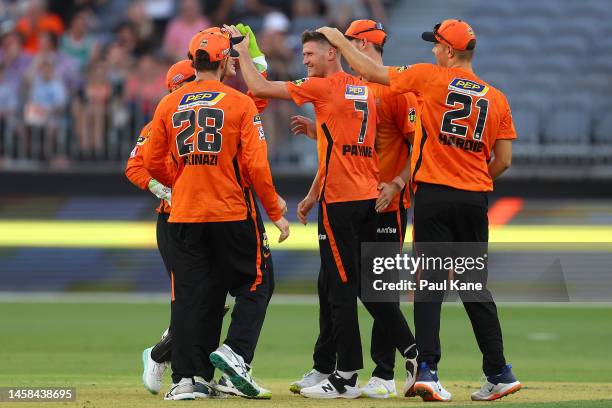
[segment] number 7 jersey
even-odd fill
[[[246,172],[270,219],[275,222],[282,217],[278,203],[278,197],[273,184],[267,156],[267,148],[260,115],[250,97],[217,81],[206,80],[189,83],[163,98],[157,108],[152,122],[149,151],[145,159],[145,166],[153,177],[164,184],[172,186],[172,207],[169,222],[216,222],[245,220],[247,216],[247,207],[241,184],[244,175],[241,170]],[[166,180],[165,162],[169,150],[178,169],[173,180]]]
[[[287,83],[286,87],[293,101],[298,105],[310,102],[314,105],[316,118],[317,130],[318,169],[320,182],[319,199],[329,203],[365,200],[378,197],[378,160],[374,147],[377,121],[375,100],[367,85],[359,79],[344,72],[339,72],[325,78],[311,77]]]
[[[491,158],[491,152],[497,139],[516,139],[516,134],[509,105],[503,93],[487,84],[472,72],[458,68],[448,68],[430,64],[416,64],[408,67],[389,67],[390,87],[396,93],[416,92],[422,99],[422,113],[417,120],[411,166],[412,180],[416,185],[420,182],[450,186],[457,189],[472,191],[491,191],[494,185],[488,171],[488,163]]]

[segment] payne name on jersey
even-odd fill
[[[184,165],[187,166],[199,165],[212,166],[218,166],[218,155],[201,153],[194,153],[184,156],[183,157]]]
[[[189,93],[184,95],[181,100],[178,106],[178,110],[180,110],[197,106],[214,106],[226,96],[226,94],[221,92],[203,91],[205,92]]]

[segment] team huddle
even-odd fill
[[[418,64],[400,67],[384,67],[382,57],[387,35],[381,24],[371,20],[356,20],[344,33],[328,27],[302,33],[303,61],[309,76],[291,82],[267,81],[265,59],[249,26],[241,25],[212,28],[196,33],[189,44],[188,58],[173,65],[167,75],[168,94],[159,102],[152,121],[144,127],[127,163],[126,176],[135,184],[162,199],[158,208],[157,243],[172,285],[171,323],[158,344],[143,351],[143,384],[153,394],[159,393],[164,372],[171,365],[173,384],[164,399],[220,398],[228,394],[255,399],[270,399],[272,393],[255,382],[250,368],[274,286],[273,264],[259,204],[280,232],[279,243],[290,237],[286,203],[274,187],[267,156],[267,146],[261,115],[270,98],[313,104],[316,121],[300,116],[292,118],[292,132],[316,139],[319,164],[312,186],[297,208],[298,219],[305,224],[312,207],[318,206],[318,234],[321,264],[318,278],[319,334],[314,349],[312,370],[290,385],[290,391],[308,398],[386,398],[398,396],[394,380],[396,349],[403,357],[406,380],[401,393],[407,397],[418,395],[427,401],[450,401],[452,397],[438,379],[440,315],[444,292],[414,295],[415,338],[397,302],[372,302],[361,299],[361,243],[386,242],[404,244],[411,193],[414,201],[413,238],[415,252],[423,242],[488,242],[487,193],[493,189],[493,181],[510,166],[515,131],[506,97],[474,74],[470,65],[477,40],[471,27],[461,20],[446,20],[421,36],[432,43],[437,64]],[[483,356],[484,386],[471,396],[474,401],[496,400],[522,388],[504,357],[502,334],[495,304],[487,289],[485,300],[463,302]],[[360,388],[357,374],[364,364],[357,310],[358,297],[373,318],[371,357],[376,366],[369,381]],[[227,294],[236,298],[226,339],[220,341]],[[237,75],[236,61],[249,91],[246,95],[224,84],[223,80]],[[345,73],[340,62],[343,57],[355,74]],[[215,368],[221,372],[221,378],[214,380]]]

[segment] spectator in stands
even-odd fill
[[[50,159],[53,152],[54,141],[56,140],[58,128],[65,115],[65,107],[67,100],[67,91],[64,83],[56,74],[57,68],[53,59],[42,58],[33,62],[34,72],[29,88],[29,95],[25,106],[24,115],[25,123],[28,127],[30,132],[31,155],[32,159],[39,159],[42,152],[42,158]],[[40,145],[44,145],[44,150],[40,150]]]
[[[13,83],[19,88],[29,65],[31,64],[32,57],[27,54],[23,51],[23,43],[21,35],[13,31],[14,32],[9,32],[2,37],[0,52],[0,62],[2,62],[5,68],[5,79]]]
[[[156,106],[160,99],[166,94],[165,75],[165,71],[152,54],[144,54],[139,60],[135,68],[127,81],[126,94],[127,99],[134,109],[133,116],[136,121],[142,126],[152,118]]]
[[[292,13],[293,17],[291,27],[291,34],[298,37],[301,36],[302,32],[308,29],[313,29],[324,26],[326,22],[325,18],[319,14],[320,5],[317,1],[311,0],[294,0]],[[300,43],[300,52],[301,50],[301,41]]]
[[[26,13],[22,18],[17,21],[16,30],[25,38],[24,47],[25,51],[32,54],[36,53],[39,49],[39,42],[40,38],[39,34],[44,31],[53,33],[58,37],[64,32],[64,25],[60,17],[47,11],[47,5],[45,0],[27,0]]]
[[[376,21],[385,23],[386,19],[386,13],[381,0],[328,0],[328,17],[332,24],[342,31],[345,31],[351,21],[359,19],[366,19],[371,18]]]
[[[203,15],[200,3],[196,0],[181,0],[180,4],[179,15],[170,21],[163,40],[163,48],[165,55],[169,57],[174,61],[186,58],[186,49],[188,48],[189,42],[195,33],[211,26],[210,20]]]
[[[83,71],[89,60],[96,58],[99,51],[98,44],[95,39],[90,33],[90,21],[91,11],[88,9],[82,9],[73,15],[67,31],[62,38],[60,49],[64,54],[73,58],[77,63],[80,70]]]
[[[151,50],[157,39],[156,36],[154,23],[147,13],[144,0],[137,0],[132,2],[127,9],[126,16],[127,14],[127,22],[131,24],[135,29],[139,46],[140,47],[149,51]]]
[[[81,153],[81,157],[86,159],[93,157],[99,159],[103,157],[105,146],[105,131],[107,116],[109,105],[112,95],[112,89],[108,77],[108,70],[105,61],[94,61],[90,64],[87,74],[85,83],[78,96],[79,103],[73,105],[74,121]]]
[[[59,49],[59,40],[55,33],[48,31],[43,31],[39,33],[39,51],[34,57],[34,63],[30,64],[27,74],[31,79],[40,65],[39,62],[43,60],[52,62],[52,66],[56,69],[56,76],[62,80],[70,93],[75,93],[82,81],[82,76],[77,61],[60,50]]]
[[[124,49],[125,49],[128,54],[133,57],[136,57],[140,55],[145,52],[146,46],[140,43],[138,36],[138,31],[134,24],[126,21],[118,25],[115,31],[115,42]]]
[[[18,84],[7,78],[7,73],[5,64],[0,61],[0,149],[3,156],[9,157],[14,154],[14,144],[16,139],[14,133],[17,124],[16,117],[18,106],[18,98],[15,97],[18,95]]]

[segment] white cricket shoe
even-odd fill
[[[471,399],[474,401],[491,401],[502,398],[518,391],[521,389],[522,385],[513,374],[511,369],[512,365],[506,365],[500,374],[487,377],[480,390],[471,394]]]
[[[385,380],[381,378],[377,377],[371,377],[367,384],[363,387],[361,389],[362,396],[370,398],[378,398],[383,399],[396,397],[397,395],[395,381],[393,380]]]
[[[211,363],[228,377],[233,385],[248,398],[258,398],[269,399],[271,396],[271,392],[259,386],[252,377],[249,372],[249,367],[244,361],[243,357],[237,354],[228,346],[223,344],[209,356]]]
[[[359,398],[362,394],[357,382],[357,374],[354,374],[351,379],[347,380],[336,373],[333,373],[324,380],[316,385],[301,389],[300,394],[305,397],[309,398],[324,399],[334,399],[339,398],[352,399]]]
[[[152,347],[151,347],[144,350],[142,354],[143,368],[142,380],[145,388],[152,394],[158,394],[161,388],[163,376],[168,366],[167,362],[161,363],[155,362],[151,357],[151,353]]]
[[[294,393],[300,393],[300,389],[311,387],[315,385],[328,378],[330,374],[322,373],[315,369],[312,370],[303,375],[302,379],[294,382],[290,384],[290,391]]]
[[[194,389],[194,382],[192,378],[182,378],[177,384],[173,384],[170,390],[166,394],[164,398],[166,400],[195,400]]]
[[[413,392],[418,395],[425,401],[436,401],[447,402],[452,400],[452,395],[444,389],[440,382],[436,371],[431,371],[426,361],[422,362],[419,367],[416,381],[413,387]],[[408,391],[405,396],[409,396]]]
[[[413,387],[417,379],[418,367],[417,359],[418,355],[418,351],[415,343],[407,349],[404,353],[406,372],[406,381],[404,385],[403,390],[404,396],[409,397],[415,396],[414,389]]]
[[[209,382],[198,376],[194,376],[194,395],[196,399],[207,399],[212,398],[219,399],[226,398],[228,395],[223,394],[217,390],[217,384],[214,379]]]
[[[217,391],[224,394],[237,396],[250,399],[271,399],[271,391],[259,386],[260,391],[258,395],[254,396],[248,396],[243,393],[234,386],[229,377],[223,374],[220,378],[215,387]]]

